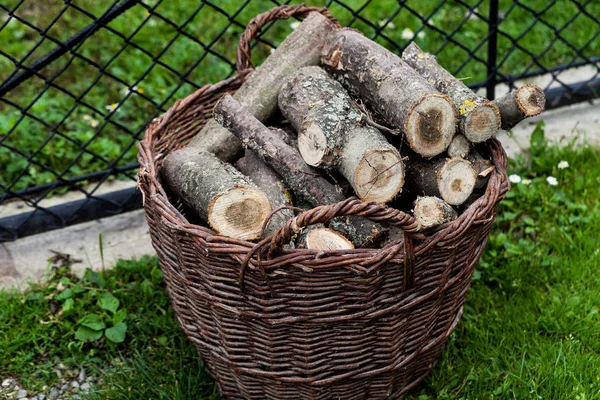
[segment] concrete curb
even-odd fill
[[[115,216],[23,238],[16,241],[0,244],[0,288],[15,287],[21,289],[25,288],[28,282],[38,282],[43,281],[48,265],[48,259],[57,253],[67,254],[80,261],[73,264],[73,272],[80,276],[88,268],[99,270],[104,267],[110,268],[120,259],[138,258],[147,254],[155,254],[151,241],[143,210],[137,210]],[[102,255],[100,249],[100,233],[102,237]]]

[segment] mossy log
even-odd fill
[[[336,169],[349,181],[358,197],[366,201],[385,203],[391,200],[400,192],[404,182],[404,167],[400,154],[377,129],[366,124],[363,114],[342,86],[319,67],[305,67],[295,72],[284,85],[279,95],[279,105],[282,113],[298,131],[298,145],[300,153],[307,164],[318,167],[330,167]]]
[[[446,150],[455,132],[456,126],[456,109],[450,98],[438,91],[399,57],[356,31],[347,29],[342,29],[331,35],[328,43],[324,48],[322,61],[347,89],[358,94],[369,103],[370,107],[384,117],[390,125],[403,131],[410,146],[414,151],[426,157],[432,157]]]
[[[423,52],[415,42],[406,47],[402,55],[402,59],[422,76],[438,90],[451,98],[458,111],[459,129],[467,139],[475,143],[484,141],[492,137],[499,130],[501,123],[501,116],[497,105],[483,97],[477,95],[460,80],[439,65],[434,55]]]
[[[207,152],[199,152],[193,148],[185,148],[180,151],[177,156],[170,155],[165,158],[163,171],[164,177],[169,185],[180,198],[200,215],[219,234],[238,239],[252,240],[258,238],[263,224],[272,209],[268,196],[249,179],[230,165],[222,161],[212,154]]]
[[[502,120],[501,128],[505,130],[510,130],[520,122],[526,118],[538,115],[544,111],[546,100],[544,92],[542,88],[533,84],[527,84],[493,101],[499,108]]]

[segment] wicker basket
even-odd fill
[[[160,178],[161,162],[166,154],[186,145],[210,117],[215,102],[224,94],[234,92],[248,73],[250,41],[263,25],[272,20],[304,15],[316,10],[334,19],[325,9],[297,5],[278,7],[253,19],[240,40],[237,76],[202,88],[174,105],[163,115],[150,124],[139,147],[139,184],[144,196],[144,205],[152,239],[180,325],[192,341],[224,396],[239,399],[378,399],[401,396],[426,377],[438,358],[448,337],[459,321],[473,270],[485,246],[498,204],[509,187],[506,172],[506,154],[494,138],[486,143],[495,167],[484,196],[477,200],[456,220],[426,234],[419,234],[413,217],[395,209],[354,199],[306,211],[258,245],[217,235],[210,228],[190,223],[169,198]],[[302,227],[343,215],[358,215],[405,230],[404,239],[380,249],[363,249],[318,253],[305,249],[279,250],[292,234],[292,223]],[[247,264],[243,288],[239,282],[246,269]]]

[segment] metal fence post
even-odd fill
[[[495,97],[495,89],[497,82],[496,70],[497,66],[497,36],[499,5],[499,0],[490,0],[489,15],[488,38],[487,72],[486,85],[486,95],[488,99],[493,100]]]

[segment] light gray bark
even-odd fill
[[[501,120],[498,108],[494,103],[476,94],[462,82],[438,64],[436,57],[431,54],[423,52],[415,42],[406,47],[402,55],[402,59],[422,76],[438,90],[451,98],[455,105],[458,112],[459,128],[466,138],[473,142],[481,142],[493,137],[500,127]]]
[[[264,121],[272,115],[277,107],[277,95],[284,79],[296,69],[309,65],[318,65],[320,61],[320,52],[327,38],[337,29],[335,25],[320,13],[314,12],[309,14],[306,18],[249,77],[234,95],[235,99],[239,101],[260,121]],[[226,161],[233,161],[241,153],[242,147],[238,140],[212,119],[205,126],[190,142],[191,146],[211,152]]]
[[[426,157],[432,157],[446,150],[456,130],[456,110],[453,103],[447,96],[440,93],[430,84],[396,55],[356,31],[345,29],[333,34],[324,49],[322,61],[347,89],[356,93],[370,104],[371,108],[383,116],[390,125],[403,131],[411,148],[418,153]]]
[[[164,161],[163,174],[169,185],[180,198],[200,215],[218,233],[235,238],[251,240],[258,238],[263,223],[271,211],[271,205],[265,193],[258,188],[253,182],[232,166],[222,161],[212,154],[191,148],[183,148],[175,157],[173,153],[167,156]]]
[[[502,129],[506,130],[510,130],[521,121],[526,118],[538,115],[544,111],[546,99],[543,89],[537,85],[527,84],[516,90],[512,91],[505,95],[493,101],[499,108],[502,120]]]
[[[314,169],[306,164],[297,150],[286,144],[280,133],[275,133],[264,125],[254,117],[238,102],[227,94],[217,104],[214,111],[216,120],[239,138],[244,145],[255,151],[264,162],[280,174],[294,194],[313,206],[333,204],[345,200],[344,195],[325,179]],[[357,248],[377,240],[371,234],[383,235],[386,231],[382,227],[363,218],[355,217],[360,222],[353,227],[348,227],[347,232],[361,230],[352,236],[336,228],[352,241]]]
[[[401,190],[404,180],[404,168],[400,154],[377,129],[366,124],[366,120],[358,107],[339,83],[327,75],[325,71],[318,67],[305,67],[295,72],[284,85],[279,95],[279,104],[283,114],[298,130],[298,146],[303,159],[310,165],[320,167],[330,167],[338,170],[349,181],[357,195],[363,200],[384,203],[394,198]]]

